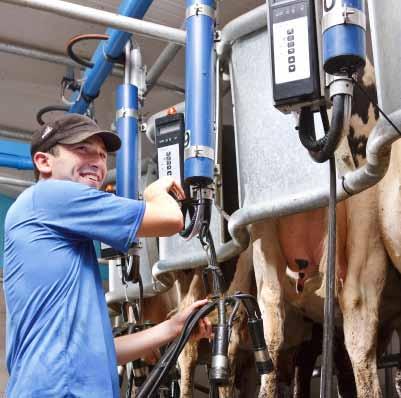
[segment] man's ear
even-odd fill
[[[50,176],[52,171],[52,167],[50,157],[51,156],[49,153],[41,152],[36,152],[34,155],[33,160],[40,174],[42,174],[46,176]]]

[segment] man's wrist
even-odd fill
[[[177,337],[181,334],[182,329],[175,320],[171,318],[166,321],[169,335],[173,338],[172,339],[176,338]]]

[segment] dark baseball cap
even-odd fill
[[[117,134],[110,131],[100,129],[96,122],[86,116],[73,113],[67,113],[56,120],[44,125],[33,134],[31,142],[31,153],[32,157],[36,152],[45,152],[57,144],[73,144],[81,142],[95,135],[99,136],[103,141],[107,152],[113,152],[118,150],[122,144]]]

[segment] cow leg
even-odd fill
[[[355,380],[350,359],[345,347],[344,342],[344,338],[343,333],[336,331],[335,337],[334,354],[334,359],[336,371],[338,386],[339,397],[344,398],[354,398],[357,396]]]
[[[198,349],[199,343],[190,339],[185,346],[178,359],[181,377],[180,390],[180,398],[192,398],[194,386],[194,373],[198,358]],[[177,285],[179,301],[179,311],[187,307],[194,302],[204,296],[204,291],[202,281],[198,272],[182,272],[178,274]]]
[[[192,398],[193,394],[194,384],[194,376],[195,368],[197,363],[198,355],[198,344],[195,342],[188,342],[178,358],[178,362],[180,370],[180,376],[181,380],[180,389],[180,398]]]
[[[385,280],[386,270],[386,255],[379,235],[377,215],[375,209],[376,204],[375,187],[347,200],[347,247],[348,269],[346,279],[342,290],[339,296],[339,301],[343,314],[345,344],[351,360],[357,387],[357,394],[359,398],[374,397],[382,397],[377,371],[376,354],[378,327],[378,316],[379,304]]]
[[[285,271],[285,262],[277,239],[276,226],[274,223],[260,223],[252,226],[251,231],[253,246],[253,259],[258,298],[258,302],[263,316],[264,332],[267,347],[275,368],[270,374],[262,376],[259,398],[273,398],[277,396],[278,391],[277,387],[278,379],[277,368],[279,353],[284,340],[284,319],[285,315],[283,298],[282,281]]]
[[[302,343],[297,351],[295,364],[296,368],[294,380],[294,391],[293,398],[306,398],[310,397],[311,383],[312,376],[316,361],[322,351],[322,346],[323,330],[321,325],[315,322],[312,327],[312,334],[311,339]]]
[[[228,355],[230,374],[228,386],[219,387],[219,398],[229,398],[234,397],[235,387],[235,381],[236,375],[240,375],[242,380],[249,377],[249,366],[243,366],[238,363],[238,354],[240,346],[248,339],[247,327],[247,319],[245,310],[241,304],[236,315],[236,320],[234,321],[229,343],[228,351]],[[227,293],[228,297],[238,291],[251,294],[254,287],[254,275],[251,256],[252,252],[249,248],[241,254],[238,259],[234,276]],[[243,395],[240,391],[240,396],[247,397],[254,397],[255,393],[252,395]],[[255,384],[249,386],[243,385],[248,390],[251,386],[255,391]]]
[[[257,396],[256,393],[258,389],[259,383],[259,377],[255,365],[255,361],[253,352],[247,349],[243,350],[239,350],[237,354],[237,361],[235,382],[235,386],[237,389],[237,395],[233,395],[230,397],[243,398],[254,398]]]

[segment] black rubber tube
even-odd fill
[[[36,117],[37,122],[41,125],[43,125],[46,123],[45,122],[42,117],[43,117],[43,115],[49,112],[57,111],[66,112],[69,110],[69,106],[65,105],[51,105],[42,108],[37,112]]]
[[[176,363],[178,356],[184,347],[189,338],[191,333],[196,326],[199,320],[209,314],[214,309],[217,304],[217,300],[207,304],[203,307],[189,316],[184,326],[183,331],[179,338],[172,344],[168,347],[165,353],[153,369],[135,398],[147,398],[152,396],[159,386],[164,378],[171,368]]]
[[[81,41],[92,40],[108,40],[109,36],[104,34],[81,34],[83,35],[78,35],[71,38],[67,43],[66,51],[68,56],[74,61],[80,65],[89,68],[93,68],[94,64],[93,63],[82,58],[77,55],[74,51],[74,45]]]
[[[322,163],[328,160],[334,153],[339,143],[344,126],[345,104],[345,95],[335,95],[333,98],[333,108],[331,124],[330,130],[326,132],[324,137],[318,140],[316,138],[314,119],[313,113],[309,106],[301,109],[299,121],[299,137],[302,144],[309,152],[312,158],[318,163]],[[326,129],[327,127],[327,122],[323,116],[323,123]]]
[[[204,211],[204,220],[198,220],[202,224],[205,220],[209,226],[210,222],[211,212],[212,201],[209,199],[204,199],[200,199],[192,202],[191,205],[188,205],[188,209],[191,219],[190,223],[184,230],[180,232],[180,236],[185,239],[189,237],[194,229],[201,226],[197,224],[198,215],[202,207]],[[184,216],[185,218],[185,213]]]
[[[198,212],[200,211],[199,205],[193,203],[189,205],[186,205],[190,218],[190,224],[181,231],[180,231],[179,235],[185,239],[186,239],[190,236],[192,232],[195,227],[196,220],[198,216]],[[186,212],[187,211],[183,212],[184,221],[185,223]]]

